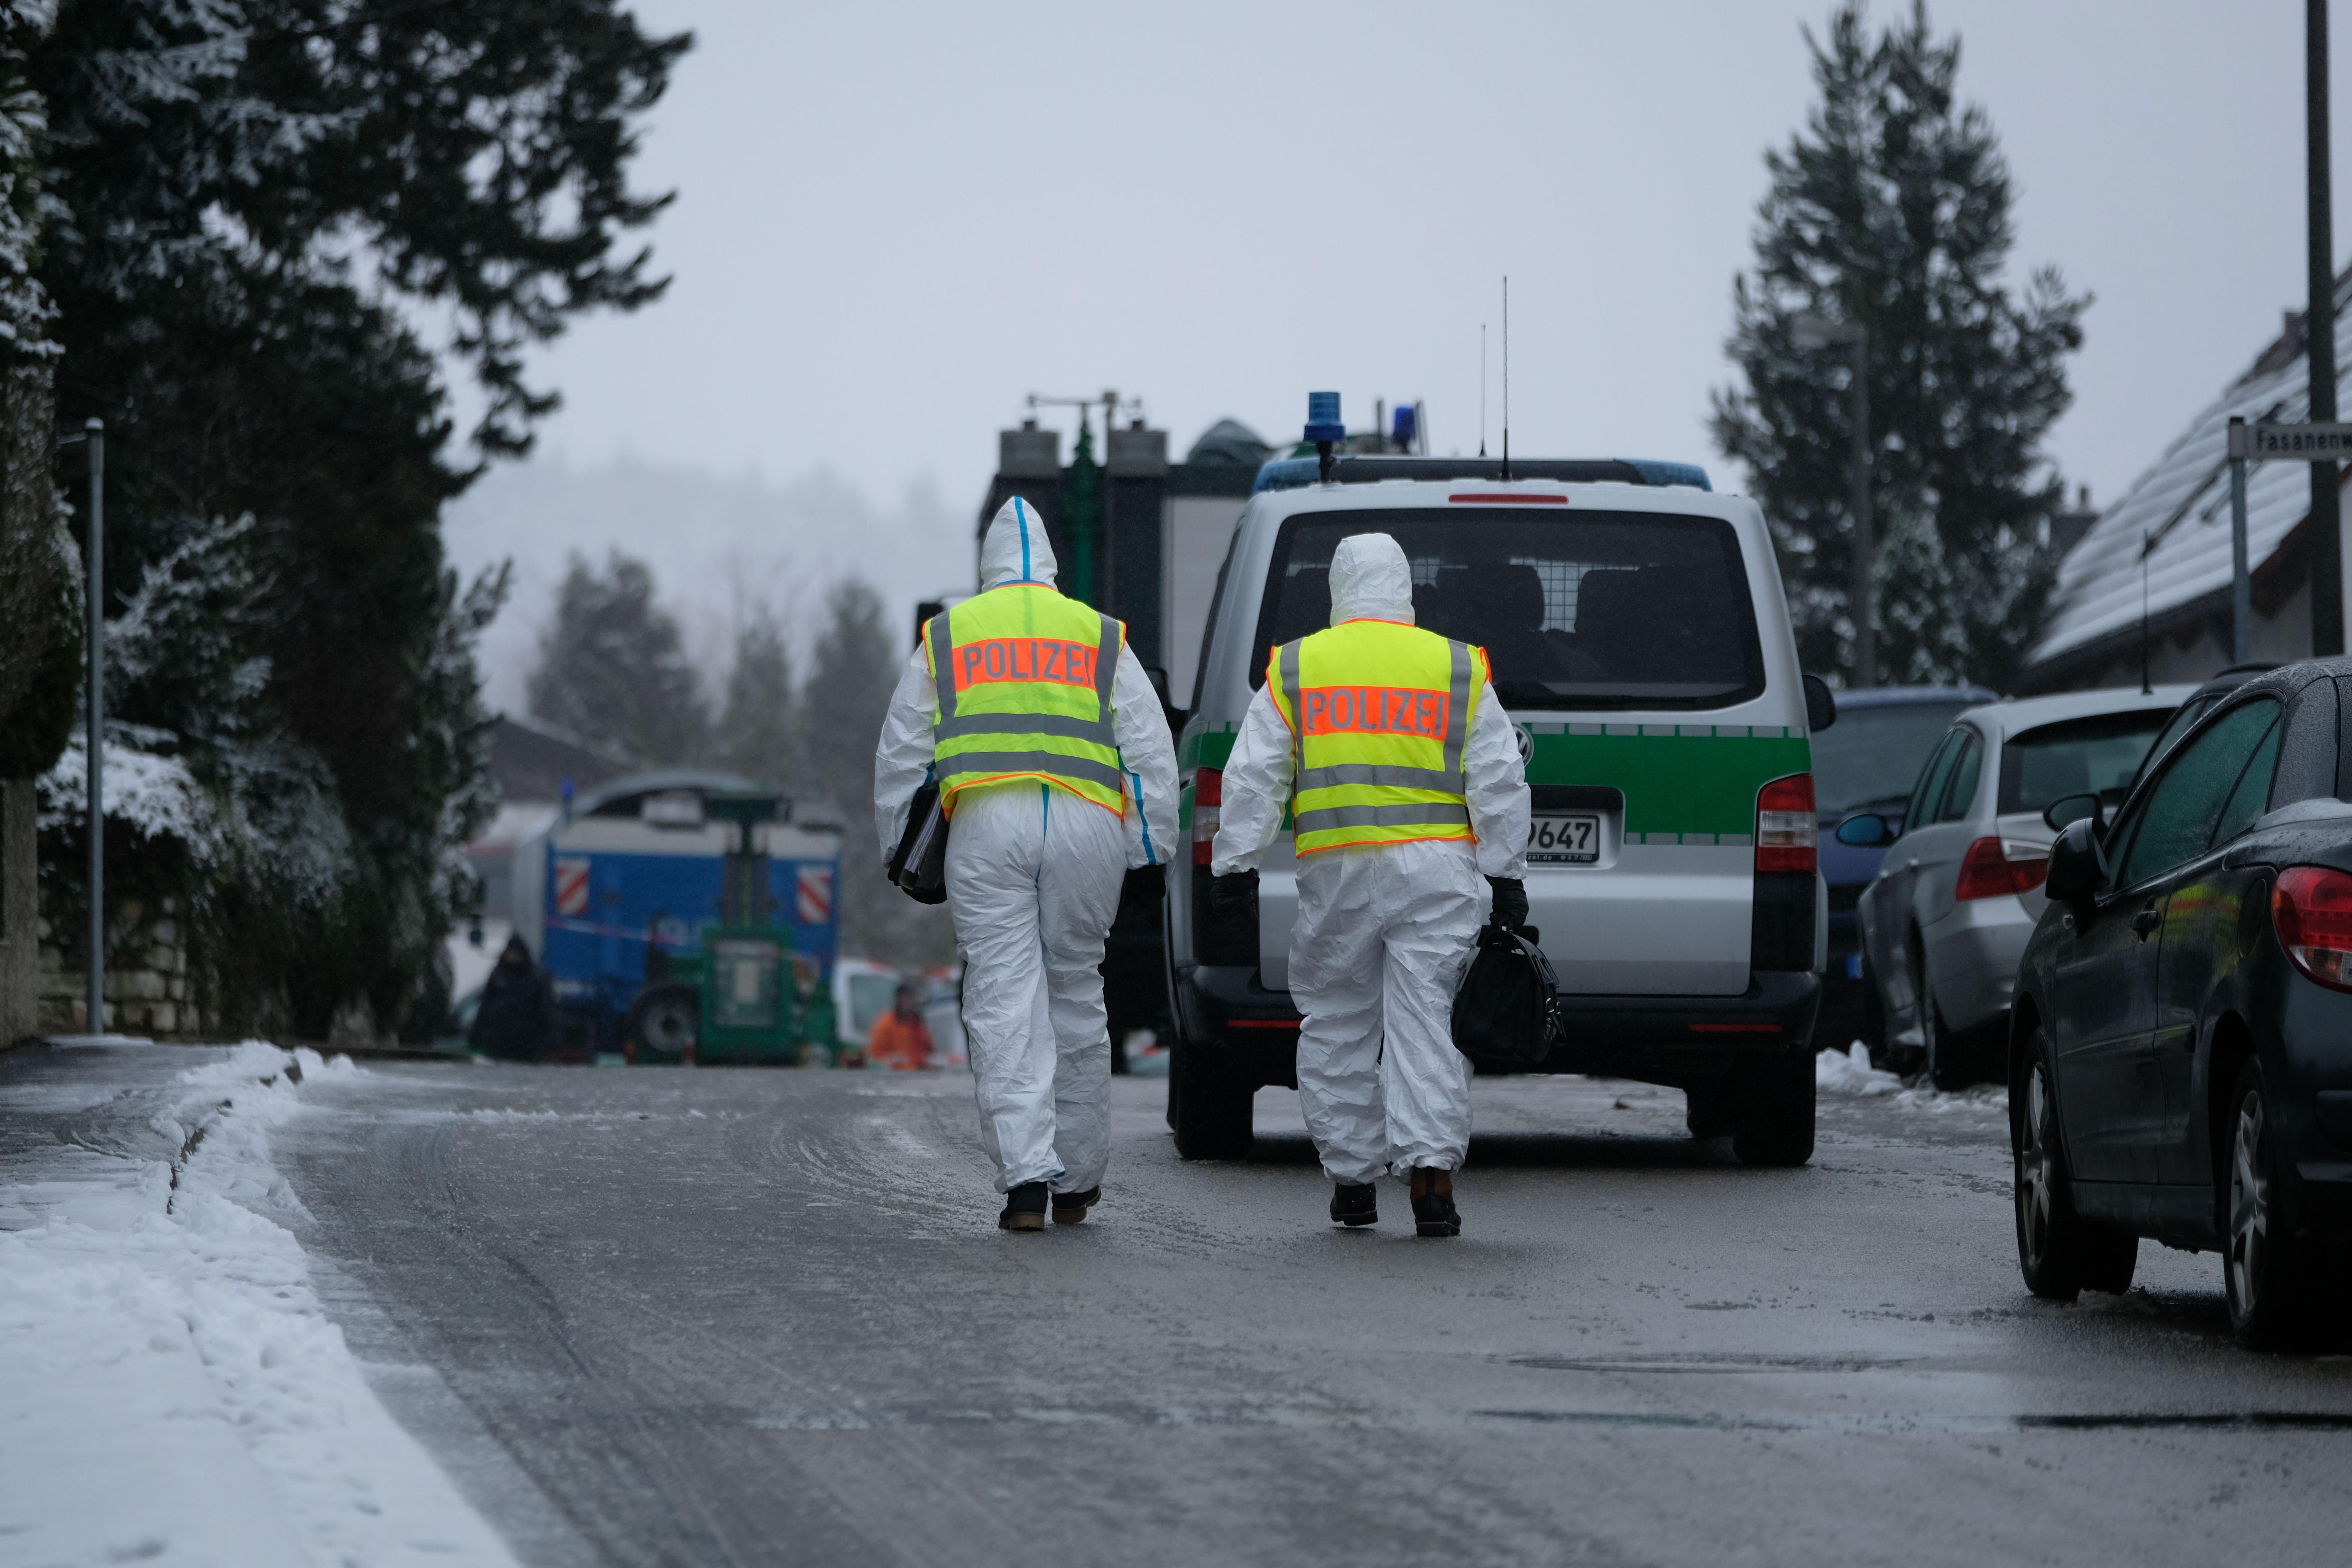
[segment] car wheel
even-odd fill
[[[1743,1164],[1771,1167],[1798,1167],[1809,1162],[1815,1142],[1815,1066],[1813,1053],[1807,1051],[1753,1068],[1733,1109],[1731,1131],[1734,1152]]]
[[[694,992],[682,986],[666,986],[647,991],[634,1004],[625,1020],[624,1036],[636,1049],[631,1053],[632,1059],[688,1060],[698,1043],[698,999]]]
[[[1242,1076],[1222,1048],[1179,1042],[1173,1048],[1170,1081],[1171,1123],[1177,1152],[1181,1159],[1240,1160],[1248,1157],[1254,1142],[1252,1109],[1256,1086]]]
[[[2012,1095],[2011,1122],[2015,1225],[2021,1270],[2028,1289],[2040,1298],[2072,1301],[2086,1288],[2119,1294],[2127,1289],[2136,1268],[2138,1237],[2083,1220],[2074,1211],[2056,1104],[2047,1037],[2038,1027],[2032,1035]]]
[[[2259,1062],[2249,1058],[2235,1080],[2227,1128],[2229,1156],[2222,1175],[2225,1292],[2232,1328],[2239,1342],[2249,1349],[2270,1350],[2292,1347],[2308,1331],[2314,1302],[2313,1262],[2306,1246],[2289,1233],[2283,1210],[2279,1150],[2267,1110]]]
[[[1860,1037],[1865,1045],[1874,1068],[1886,1069],[1894,1053],[1886,1036],[1885,1009],[1874,970],[1864,945],[1860,953],[1861,984],[1863,992]]]
[[[1926,1062],[1925,1047],[1913,1041],[1924,1039],[1925,1026],[1917,1005],[1922,957],[1916,931],[1904,941],[1903,952],[1913,994],[1911,1027],[1900,1031],[1889,1028],[1885,1021],[1899,1015],[1900,1010],[1893,1005],[1880,976],[1873,985],[1880,1005],[1885,1058],[1883,1066],[1906,1077],[1920,1070]]]
[[[1912,948],[1919,1026],[1924,1046],[1924,1068],[1931,1083],[1938,1089],[1948,1092],[1969,1088],[1983,1077],[1978,1051],[1971,1043],[1951,1030],[1941,1019],[1923,940],[1915,931]]]

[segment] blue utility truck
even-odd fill
[[[831,1047],[830,980],[838,946],[841,826],[829,805],[774,797],[772,820],[742,823],[733,803],[774,793],[746,778],[706,770],[666,770],[623,777],[581,796],[549,828],[517,847],[514,877],[514,927],[551,974],[563,1014],[566,1053],[620,1054],[639,1061],[692,1059],[703,1031],[703,995],[712,982],[714,960],[730,961],[750,926],[772,931],[791,962],[787,1003],[800,1032],[787,1060],[806,1045]],[[751,868],[760,884],[727,908],[729,865]],[[704,952],[706,930],[722,931],[721,953]]]

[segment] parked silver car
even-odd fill
[[[1864,961],[1880,996],[1889,1064],[1907,1072],[1924,1066],[1938,1088],[1959,1088],[1990,1073],[1999,1063],[2021,953],[2046,902],[2041,889],[2053,833],[2042,814],[2064,797],[2095,792],[2117,805],[2157,735],[2194,687],[2168,685],[2153,690],[2111,689],[1990,703],[1963,711],[1932,754],[1910,796],[1901,829],[1857,906]],[[1861,847],[1886,842],[1891,831],[1883,817],[1865,812],[1848,817],[1834,829],[1840,841]]]

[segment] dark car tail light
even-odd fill
[[[1202,766],[1196,773],[1192,814],[1192,864],[1203,867],[1210,865],[1213,858],[1213,843],[1220,826],[1222,795],[1222,771]]]
[[[2332,988],[2352,992],[2352,873],[2314,866],[2296,866],[2282,872],[2273,890],[2272,910],[2278,939],[2294,963],[2305,976]]]
[[[1977,839],[1969,847],[1960,864],[1954,897],[1963,901],[2004,895],[2021,894],[2041,886],[2048,874],[2050,846],[2033,841],[1989,837]]]
[[[1758,797],[1755,868],[1758,872],[1790,872],[1812,873],[1817,869],[1819,828],[1811,774],[1800,773],[1765,784]]]

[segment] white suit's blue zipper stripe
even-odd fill
[[[1158,865],[1156,851],[1149,827],[1149,817],[1144,805],[1142,784],[1139,775],[1135,770],[1127,769],[1127,776],[1131,782],[1148,865]]]

